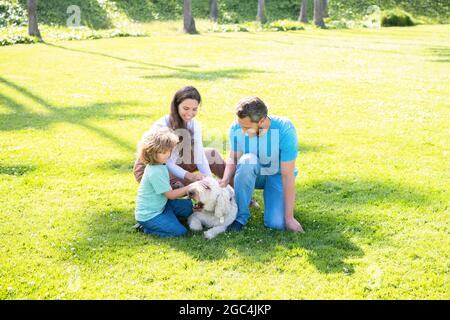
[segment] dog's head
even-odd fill
[[[206,211],[213,212],[216,205],[217,199],[221,192],[221,189],[216,179],[207,176],[206,180],[209,185],[207,189],[199,182],[192,183],[189,188],[187,193],[189,198],[193,199],[200,206]]]
[[[220,218],[228,214],[232,210],[231,207],[235,205],[234,192],[233,188],[230,186],[223,188],[220,187],[217,180],[209,176],[206,180],[210,186],[209,188],[205,188],[201,183],[197,182],[191,184],[188,190],[188,196],[192,199],[197,202],[198,205],[202,206],[204,211],[210,212],[214,212],[215,216]]]

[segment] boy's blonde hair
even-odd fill
[[[138,156],[144,164],[154,165],[156,162],[157,164],[156,157],[158,153],[164,153],[168,151],[172,151],[179,141],[178,136],[174,134],[172,130],[166,127],[157,129],[151,131],[142,138],[138,145]]]

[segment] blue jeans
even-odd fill
[[[284,199],[284,195],[282,183],[282,177],[280,173],[272,175],[261,175],[261,165],[255,154],[243,154],[238,162],[234,182],[235,194],[238,207],[238,211],[236,220],[244,225],[248,222],[250,215],[249,205],[255,189],[264,189],[264,223],[266,227],[274,229],[285,230],[284,208],[285,210]]]
[[[184,235],[187,233],[187,229],[181,224],[176,216],[187,217],[193,213],[193,206],[191,200],[187,199],[177,199],[175,200],[168,200],[166,205],[164,211],[160,214],[147,221],[138,221],[138,223],[142,225],[144,229],[144,233],[149,234],[153,234],[157,235],[161,237],[175,237]]]

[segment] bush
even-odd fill
[[[268,25],[268,29],[272,31],[284,31],[299,30],[303,30],[305,29],[303,24],[299,22],[295,21],[287,20],[280,20],[272,22]]]
[[[404,11],[399,9],[394,9],[396,10],[391,10],[383,12],[382,15],[381,20],[381,24],[383,27],[402,26],[412,26],[416,25],[416,24],[413,19],[408,13]]]
[[[0,46],[4,46],[16,44],[25,44],[34,43],[38,42],[38,41],[37,37],[33,37],[25,35],[17,34],[15,35],[9,35],[5,37],[0,37]]]
[[[27,24],[27,16],[25,10],[17,3],[10,1],[0,0],[0,28],[11,26],[21,26]]]

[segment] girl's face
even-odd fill
[[[171,153],[171,151],[167,151],[164,153],[157,153],[156,156],[156,161],[160,164],[165,164],[170,157]]]
[[[195,117],[198,111],[199,104],[197,100],[193,99],[185,99],[178,107],[178,112],[183,121],[186,123],[188,122]]]

